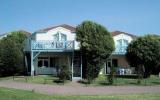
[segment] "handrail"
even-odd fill
[[[36,41],[32,40],[31,43],[31,50],[73,50],[74,48],[74,41]]]

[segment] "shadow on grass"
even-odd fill
[[[102,86],[111,86],[115,84],[111,84],[107,82],[99,82],[98,84]]]
[[[155,85],[160,85],[160,82],[150,82]]]
[[[64,81],[58,79],[54,79],[53,82],[59,84],[63,83],[64,85]]]
[[[81,84],[88,85],[90,83],[86,80],[78,80],[80,81],[76,81]]]
[[[91,85],[102,86],[110,86],[111,84],[107,82],[103,81],[100,81],[95,83],[94,81],[91,83],[90,83],[86,80],[81,80],[79,81],[78,82],[78,83],[83,84],[87,86]]]

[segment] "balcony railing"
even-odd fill
[[[31,50],[74,50],[74,41],[31,41]]]
[[[115,54],[125,54],[126,52],[127,46],[117,46],[114,52],[112,53]]]

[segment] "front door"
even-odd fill
[[[75,54],[74,56],[73,67],[73,71],[72,76],[73,74],[72,78],[73,80],[77,80],[82,79],[82,69],[81,60],[81,56],[79,54]]]
[[[105,73],[108,74],[110,73],[110,69],[112,65],[112,60],[110,59],[108,59],[106,63]]]
[[[81,79],[81,66],[74,66],[73,69],[73,79]]]

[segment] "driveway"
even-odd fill
[[[139,93],[160,93],[160,86],[87,86],[89,87],[79,85],[79,83],[74,82],[69,85],[56,85],[40,84],[28,83],[18,82],[10,80],[1,80],[0,83],[0,87],[4,87],[11,88],[27,90],[33,91],[33,90],[40,93],[47,94],[55,94],[72,95],[99,95],[116,94],[122,94]]]

